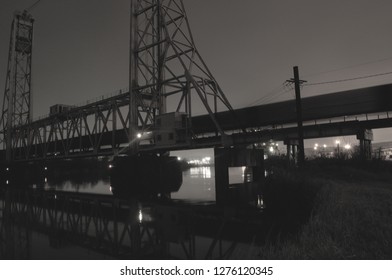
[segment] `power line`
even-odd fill
[[[367,65],[372,64],[373,64],[390,60],[392,60],[392,57],[388,57],[386,58],[385,58],[369,61],[353,65],[351,65],[344,67],[333,69],[321,72],[315,73],[308,75],[304,75],[304,78],[307,78],[322,75],[334,72],[336,72],[349,69]]]
[[[344,79],[328,81],[316,83],[311,83],[303,85],[305,86],[311,86],[328,84],[345,82],[350,81],[364,79],[381,76],[390,75],[392,74],[392,70],[391,72],[387,72],[370,75],[357,77]]]
[[[24,10],[26,10],[28,12],[33,9],[37,4],[38,6],[38,3],[42,0],[39,0],[37,1],[28,8]]]
[[[278,87],[270,91],[270,92],[263,96],[257,99],[250,103],[245,107],[248,107],[258,105],[262,103],[266,103],[276,99],[284,94],[294,89],[291,88],[287,89],[287,85],[283,84]]]

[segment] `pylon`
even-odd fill
[[[18,142],[25,142],[28,135],[19,135],[18,130],[18,126],[29,124],[31,120],[31,70],[32,54],[33,26],[34,20],[26,11],[22,13],[16,12],[12,23],[10,41],[7,72],[5,87],[2,113],[0,121],[0,141],[5,147],[7,160],[12,160],[12,147],[16,146]]]
[[[140,128],[144,131],[148,130],[154,125],[155,117],[168,112],[168,105],[173,106],[173,111],[186,113],[189,121],[192,116],[192,100],[199,99],[215,125],[218,133],[224,137],[224,133],[214,115],[218,110],[225,109],[233,110],[229,102],[197,50],[191,31],[184,5],[182,0],[131,0],[130,73],[130,116],[129,137],[132,141]],[[189,125],[191,131],[191,123]]]

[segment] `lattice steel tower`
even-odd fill
[[[189,121],[192,115],[192,103],[204,108],[210,116],[216,127],[217,133],[223,137],[224,133],[214,115],[217,110],[228,109],[232,111],[232,107],[205,63],[196,48],[182,0],[131,0],[130,73],[130,113],[129,138],[133,138],[141,127],[143,131],[148,130],[154,123],[156,116],[171,111],[186,113]],[[173,107],[173,110],[168,110],[169,105]]]
[[[6,150],[6,159],[11,161],[11,156],[12,147],[16,146],[18,142],[25,141],[29,135],[19,135],[17,127],[30,123],[32,114],[31,109],[31,64],[32,60],[33,18],[26,11],[22,13],[15,13],[11,28],[10,44],[9,49],[8,63],[2,113],[0,121],[0,142]]]

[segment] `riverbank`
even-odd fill
[[[272,214],[276,220],[271,230],[270,238],[266,242],[259,250],[259,257],[263,259],[392,259],[392,163],[383,161],[363,162],[351,160],[324,159],[311,161],[302,169],[286,169],[276,161],[271,167],[273,174],[267,181],[266,192],[266,198],[267,209],[269,204]]]

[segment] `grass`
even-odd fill
[[[273,168],[274,174],[267,182],[265,202],[272,218],[276,222],[266,243],[260,248],[259,257],[263,259],[392,259],[392,165],[388,162],[366,162],[325,159],[310,162],[301,170],[287,170],[280,166]]]

